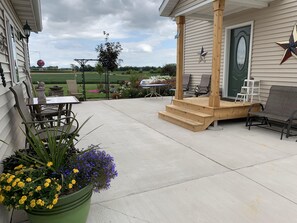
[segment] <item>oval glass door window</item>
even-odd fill
[[[245,62],[247,49],[246,48],[246,41],[244,37],[242,36],[238,42],[237,49],[237,64],[239,69],[242,70],[244,66]]]

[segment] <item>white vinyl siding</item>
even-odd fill
[[[4,143],[0,142],[0,160],[7,156],[11,154],[13,150],[19,149],[24,146],[24,136],[20,128],[22,126],[20,117],[17,111],[14,106],[15,102],[13,95],[9,89],[9,87],[13,85],[13,82],[11,77],[10,64],[9,53],[6,28],[6,18],[10,14],[3,10],[10,7],[3,2],[0,2],[0,32],[4,35],[6,40],[5,44],[6,48],[2,51],[0,49],[0,62],[4,71],[6,83],[6,87],[4,87],[1,80],[0,81],[0,139],[9,144],[7,145]],[[16,44],[16,50],[17,56],[20,72],[20,81],[23,81],[26,77],[23,71],[24,63],[24,52],[21,41],[17,39]],[[16,21],[12,18],[10,18],[14,27],[20,27],[21,25]],[[0,217],[0,223],[2,220]],[[1,217],[1,210],[0,215]]]
[[[293,28],[297,21],[297,16],[296,12],[297,4],[297,0],[277,0],[270,3],[269,7],[261,9],[256,9],[245,11],[229,16],[224,17],[224,23],[222,46],[221,75],[221,87],[223,82],[224,60],[225,27],[234,26],[238,24],[253,21],[253,32],[251,66],[250,75],[261,82],[261,100],[265,103],[271,85],[280,85],[297,86],[297,59],[293,56],[280,66],[280,63],[284,50],[275,43],[277,42],[288,41]],[[185,73],[190,73],[194,75],[192,83],[192,86],[199,83],[201,74],[206,73],[211,73],[211,60],[213,24],[211,22],[195,20],[186,20],[185,60]],[[198,63],[200,50],[202,45],[208,53],[206,57],[206,63]]]
[[[185,53],[185,73],[192,74],[191,79],[191,88],[200,83],[201,75],[204,74],[211,74],[212,56],[212,46],[213,42],[212,23],[207,21],[186,20],[186,24]],[[199,62],[200,56],[200,52],[203,45],[204,51],[208,52],[205,58],[205,62]]]

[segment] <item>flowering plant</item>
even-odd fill
[[[30,133],[27,139],[30,145],[29,149],[20,150],[3,161],[3,172],[0,176],[0,203],[6,206],[10,209],[15,208],[29,210],[38,208],[51,209],[58,203],[60,197],[77,191],[91,184],[95,193],[103,189],[108,189],[110,185],[110,181],[118,175],[115,169],[114,159],[96,145],[92,145],[84,150],[79,150],[73,147],[73,140],[75,136],[63,135],[57,140],[57,131],[51,132],[47,131],[47,141],[45,142],[35,135]]]

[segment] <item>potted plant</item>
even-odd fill
[[[73,141],[79,130],[73,135],[62,134],[55,131],[46,131],[47,137],[46,141],[42,140],[38,135],[28,132],[26,137],[29,144],[28,149],[19,150],[9,157],[3,160],[3,172],[0,176],[0,203],[10,209],[22,209],[27,212],[31,223],[63,223],[67,222],[78,223],[84,223],[87,218],[90,206],[90,199],[93,191],[98,192],[103,189],[108,189],[110,186],[110,181],[117,176],[113,157],[112,157],[96,145],[92,145],[85,149],[79,150],[74,147]]]

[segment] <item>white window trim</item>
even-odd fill
[[[224,51],[223,78],[223,93],[222,91],[223,97],[227,97],[228,95],[228,86],[229,70],[229,66],[230,48],[230,42],[231,30],[233,29],[242,27],[250,25],[251,26],[250,41],[249,49],[248,68],[248,80],[250,77],[251,66],[252,58],[252,49],[254,25],[254,21],[249,21],[247,22],[238,24],[226,27],[225,28],[225,36]]]
[[[13,46],[11,40],[11,35],[12,35],[11,31],[11,27],[12,25],[15,30],[16,28],[14,25],[14,24],[11,19],[8,18],[10,17],[5,16],[6,33],[7,37],[8,51],[9,63],[10,69],[10,73],[12,84],[13,86],[13,83],[16,84],[20,82],[20,79],[18,82],[16,75],[16,70],[14,64],[14,55]],[[14,53],[16,53],[16,60],[17,60],[17,52]],[[15,62],[17,63],[17,67],[18,65],[18,61]],[[18,50],[16,49],[15,49],[15,51]],[[16,46],[14,47],[16,48]],[[14,34],[15,36],[15,33]],[[15,39],[14,40],[15,42]],[[16,45],[16,42],[15,43]]]

